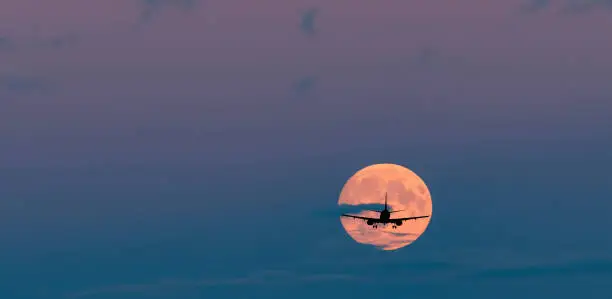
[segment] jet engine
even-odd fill
[[[395,222],[396,227],[397,226],[401,226],[402,224],[402,220],[398,220],[396,221]]]
[[[372,220],[367,220],[367,225],[373,225],[374,223],[374,221]]]

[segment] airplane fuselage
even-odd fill
[[[387,198],[387,193],[385,193],[385,197],[384,210],[380,211],[372,211],[375,212],[379,212],[379,218],[374,218],[345,214],[341,215],[345,217],[350,217],[366,221],[367,225],[373,226],[373,228],[377,228],[378,224],[382,224],[384,227],[388,224],[393,224],[394,229],[402,225],[404,221],[409,220],[414,220],[428,217],[430,216],[424,216],[408,217],[391,219],[391,214],[405,210],[399,210],[389,211],[388,207]]]
[[[384,210],[382,211],[381,212],[379,218],[382,221],[388,221],[390,218],[390,214],[391,214],[388,210]]]
[[[391,212],[387,209],[386,208],[380,212],[378,219],[379,219],[378,222],[377,222],[373,220],[368,220],[366,224],[371,225],[375,228],[377,227],[377,223],[380,224],[385,225],[391,223],[393,224],[393,228],[397,228],[395,227],[398,226],[402,225],[403,220],[392,220],[391,217]]]

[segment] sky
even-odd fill
[[[369,298],[382,296],[420,298],[611,298],[612,263],[611,205],[612,127],[612,40],[607,29],[612,25],[612,3],[597,0],[465,1],[264,0],[260,1],[176,0],[3,0],[0,7],[0,297],[13,299],[257,298]],[[353,241],[341,228],[337,200],[343,185],[355,171],[373,163],[397,163],[412,169],[426,182],[432,195],[433,214],[427,231],[410,246],[389,253]]]

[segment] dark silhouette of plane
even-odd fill
[[[378,224],[382,224],[384,227],[388,224],[393,224],[394,229],[402,225],[404,221],[409,220],[413,220],[430,217],[431,216],[419,216],[400,218],[391,219],[390,217],[392,213],[403,211],[404,210],[390,211],[388,210],[387,199],[387,193],[385,193],[385,207],[383,211],[370,210],[368,211],[372,211],[380,213],[379,218],[372,218],[360,216],[346,214],[342,214],[341,216],[364,220],[367,224],[372,226],[373,228],[377,228]]]

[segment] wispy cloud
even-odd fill
[[[0,36],[0,51],[5,50],[18,50],[41,49],[56,49],[74,45],[81,41],[81,35],[72,33],[58,34],[42,37],[35,33],[34,37],[28,38],[16,36]]]
[[[583,260],[581,261],[574,261],[562,263],[546,264],[517,267],[499,267],[483,270],[478,272],[474,275],[470,275],[469,277],[488,280],[493,279],[511,279],[534,278],[540,278],[544,279],[552,277],[586,277],[599,276],[612,277],[612,261],[608,260]]]
[[[342,205],[330,207],[330,208],[313,211],[313,216],[318,217],[325,217],[338,218],[341,214],[348,213],[348,214],[355,213],[359,213],[365,210],[382,210],[385,206],[381,204],[362,204],[356,205],[342,204]]]
[[[14,75],[0,74],[0,91],[4,91],[12,93],[44,93],[48,92],[52,89],[50,82],[41,77],[31,76]]]
[[[595,11],[596,10],[612,10],[612,0],[568,0],[564,1],[556,0],[529,0],[522,5],[520,11],[526,13],[538,12],[546,9],[550,9],[554,6],[560,8],[560,12],[570,14],[575,14]]]
[[[31,44],[33,48],[49,49],[50,48],[61,48],[74,45],[80,42],[82,35],[74,33],[70,33],[56,34],[48,36],[41,36],[38,32],[38,28],[35,31],[35,36]]]
[[[315,76],[306,76],[301,78],[293,85],[293,89],[296,94],[301,97],[307,96],[311,95],[317,84],[318,80],[319,79]]]
[[[172,290],[177,290],[189,288],[195,288],[225,286],[255,285],[270,284],[285,284],[299,282],[303,282],[350,281],[361,280],[356,276],[340,273],[317,273],[301,274],[283,270],[265,270],[242,277],[222,279],[182,280],[166,280],[144,284],[130,284],[109,286],[72,293],[67,295],[68,298],[85,298],[105,294],[144,293],[153,293]]]
[[[520,9],[521,12],[528,13],[532,13],[540,11],[547,8],[550,4],[550,0],[530,0],[522,5]]]
[[[612,0],[576,0],[572,1],[569,1],[565,7],[564,7],[563,11],[569,13],[580,13],[603,9],[612,10]]]
[[[140,22],[146,22],[151,21],[153,17],[154,17],[162,11],[166,9],[170,9],[172,8],[181,10],[186,11],[190,11],[196,8],[198,3],[202,0],[139,0],[142,7],[140,18]]]
[[[301,16],[300,28],[303,33],[308,36],[312,36],[315,35],[316,31],[315,25],[316,17],[319,13],[319,9],[317,8],[311,8],[301,13],[303,14]]]

